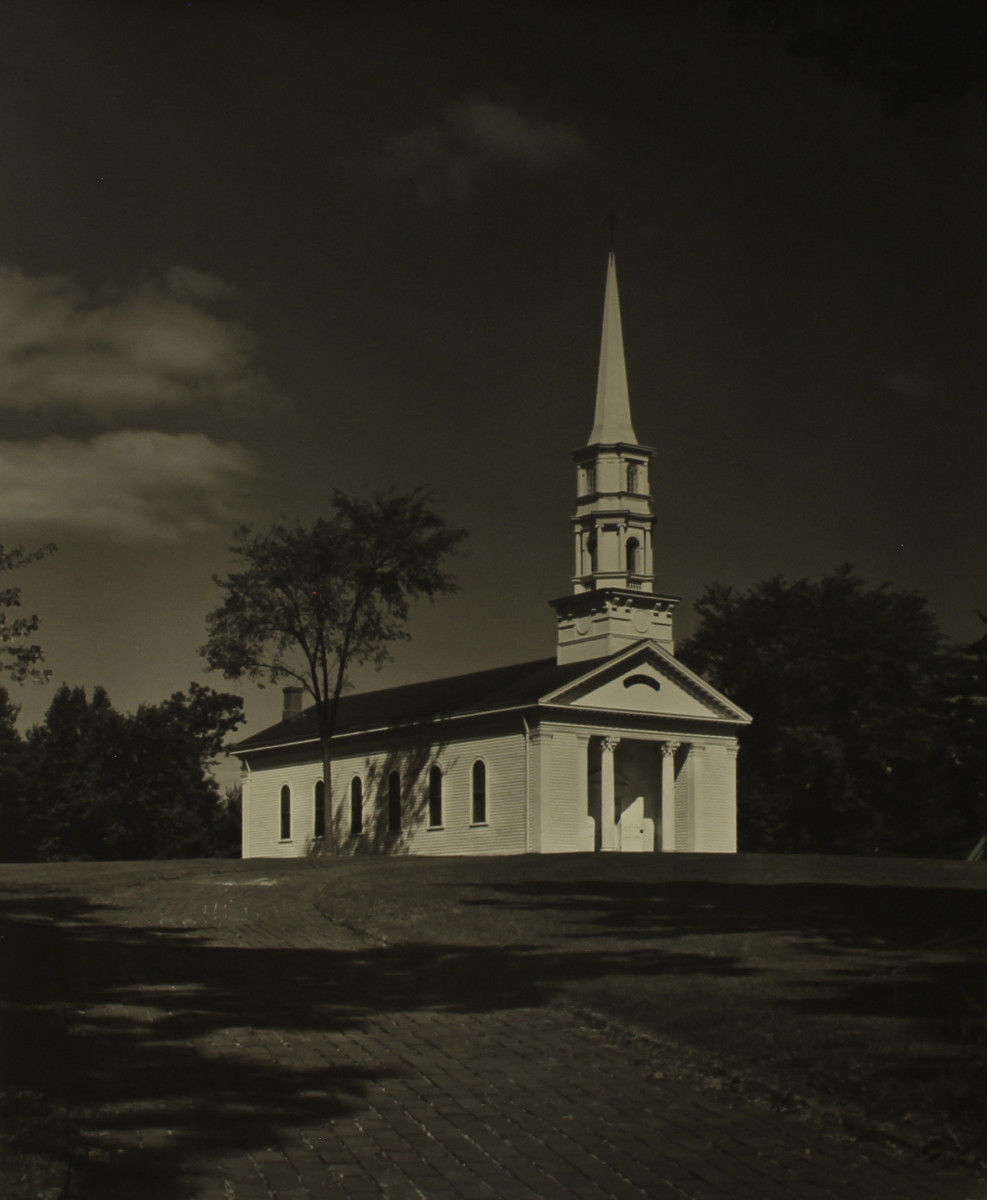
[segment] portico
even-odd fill
[[[532,734],[531,751],[535,765],[532,780],[538,814],[531,849],[637,853],[732,852],[736,849],[735,831],[736,811],[735,773],[736,739],[728,736],[689,742],[688,735],[654,734],[637,729],[592,732],[545,726]]]

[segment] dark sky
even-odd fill
[[[850,560],[868,581],[926,592],[947,636],[969,640],[982,632],[973,607],[987,608],[984,379],[987,117],[977,101],[940,101],[891,118],[878,97],[792,56],[770,32],[734,22],[714,0],[641,5],[116,3],[34,0],[0,9],[0,507],[3,544],[57,542],[56,556],[19,574],[27,607],[39,613],[52,686],[14,688],[25,725],[40,718],[56,684],[104,684],[120,709],[158,700],[204,675],[198,654],[234,523],[320,515],[331,488],[431,485],[449,522],[471,529],[459,594],[421,610],[381,685],[552,654],[555,628],[547,600],[571,590],[572,450],[587,440],[592,416],[611,202],[620,210],[616,241],[631,400],[638,437],[657,448],[658,588],[683,596],[677,631],[688,634],[702,584],[815,575]],[[278,717],[279,696],[247,689],[252,731]]]

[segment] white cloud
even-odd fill
[[[459,200],[468,196],[479,178],[497,169],[520,170],[532,173],[550,172],[595,162],[595,154],[577,129],[563,123],[530,117],[516,108],[481,97],[472,97],[444,106],[437,120],[388,139],[383,149],[383,166],[391,174],[414,179],[420,196],[429,202],[449,195]]]
[[[39,526],[58,527],[129,540],[170,539],[228,523],[234,516],[238,492],[258,472],[254,456],[237,444],[219,444],[200,434],[168,434],[152,431],[119,431],[80,441],[56,437],[33,443],[0,442],[0,507],[6,527]]]
[[[232,298],[235,292],[223,281],[188,268],[174,267],[161,278],[146,280],[95,299],[76,282],[65,276],[32,277],[15,268],[0,265],[0,404],[31,410],[54,406],[68,406],[102,414],[188,405],[211,400],[243,400],[254,390],[251,368],[252,339],[240,323],[214,315],[208,308]]]

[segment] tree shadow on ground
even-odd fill
[[[691,954],[726,952],[732,964],[722,991],[694,988],[695,1011],[680,1018],[661,1013],[655,1027],[714,1042],[700,1023],[741,1026],[754,996],[748,988],[729,985],[757,965],[757,1024],[769,1032],[778,1056],[821,1078],[827,1069],[835,1076],[828,1086],[869,1095],[891,1117],[922,1108],[942,1114],[956,1142],[978,1145],[987,1153],[983,1130],[987,1117],[987,900],[983,887],[945,887],[824,883],[727,883],[635,879],[619,881],[574,877],[475,883],[462,903],[468,911],[487,910],[488,926],[521,910],[532,914],[533,928],[554,929],[557,938],[575,944],[672,949],[678,944]],[[846,1073],[834,1060],[820,1069],[811,1062],[828,1045],[830,1055],[845,1055]],[[681,1001],[685,994],[663,986],[661,998]],[[627,1014],[636,1019],[643,1006],[628,1006]],[[735,1048],[746,1053],[739,1036]],[[834,1052],[833,1038],[843,1039]]]
[[[927,1023],[931,1029],[972,1042],[987,1042],[987,897],[982,889],[820,884],[755,884],[570,880],[527,880],[513,884],[477,883],[478,895],[462,900],[465,907],[554,913],[566,920],[561,936],[572,942],[605,939],[610,946],[651,944],[657,947],[699,938],[743,938],[754,933],[788,940],[791,963],[824,960],[826,995],[793,999],[804,1012],[890,1015]],[[733,973],[744,972],[743,955],[733,957]]]
[[[665,970],[720,973],[744,970],[738,963],[642,948],[573,953],[542,946],[363,945],[347,934],[348,948],[284,948],[218,944],[208,929],[128,924],[125,911],[66,892],[24,894],[0,891],[0,940],[6,955],[0,987],[5,1035],[0,1080],[5,1089],[30,1088],[53,1110],[66,1106],[73,1114],[73,1198],[148,1197],[172,1200],[189,1190],[188,1180],[202,1165],[236,1151],[260,1151],[283,1144],[295,1132],[360,1112],[368,1085],[412,1070],[402,1059],[365,1064],[334,1052],[323,1035],[362,1029],[379,1014],[427,1011],[470,1013],[547,1004],[566,979],[590,979]],[[40,1149],[47,1134],[36,1129],[24,1135]]]
[[[909,949],[928,943],[966,939],[987,948],[987,897],[982,889],[854,885],[837,883],[773,884],[664,881],[612,881],[575,879],[565,880],[525,880],[514,883],[478,882],[473,885],[480,895],[462,902],[469,905],[543,911],[550,909],[586,920],[587,928],[572,930],[572,938],[598,936],[600,931],[623,938],[682,938],[698,934],[771,932],[823,938],[825,945],[819,952],[838,953],[846,949]]]

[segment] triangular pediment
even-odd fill
[[[597,710],[708,721],[712,720],[747,724],[752,720],[750,716],[655,643],[647,641],[600,662],[587,663],[587,672],[542,698],[542,703]]]

